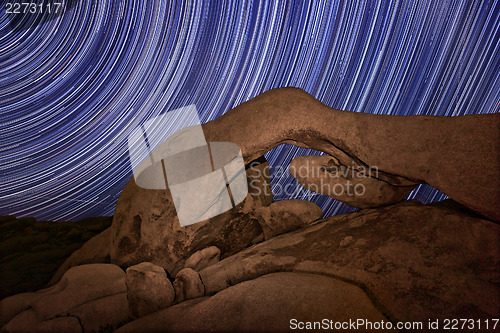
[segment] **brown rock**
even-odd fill
[[[176,278],[173,284],[175,291],[175,302],[178,303],[182,302],[186,300],[192,299],[204,296],[205,290],[201,279],[199,274],[194,270],[190,268],[185,268],[177,273]]]
[[[132,266],[127,269],[126,274],[127,297],[130,311],[135,317],[141,317],[172,305],[175,297],[175,291],[163,268],[148,262],[144,262],[137,265]]]
[[[61,316],[63,317],[58,317],[43,322],[39,324],[35,331],[38,332],[61,332],[59,333],[68,332],[79,332],[83,333],[84,329],[81,323],[77,317],[71,316]]]
[[[319,156],[315,155],[313,156],[299,156],[293,159],[289,168],[291,175],[298,180],[301,185],[308,190],[332,197],[353,207],[362,208],[367,208],[380,206],[395,203],[404,199],[417,185],[398,186],[394,186],[387,182],[377,178],[379,173],[377,170],[370,170],[364,167],[340,166],[329,169],[327,166],[329,162],[333,161],[332,157],[324,155]]]
[[[500,188],[498,184],[500,177],[500,114],[482,114],[453,117],[419,116],[392,116],[343,111],[330,108],[302,90],[295,88],[278,88],[266,92],[240,105],[213,121],[203,124],[203,130],[208,142],[222,141],[235,143],[240,147],[244,158],[248,162],[262,155],[269,150],[283,143],[290,143],[300,147],[315,149],[330,155],[344,166],[375,168],[379,170],[378,178],[367,180],[367,186],[375,186],[371,194],[379,193],[397,199],[402,186],[413,186],[419,183],[426,183],[440,190],[458,202],[489,218],[500,221]],[[316,161],[319,156],[310,156],[311,161]],[[380,181],[388,183],[393,187],[383,185]],[[340,201],[347,198],[340,196]]]
[[[30,308],[32,301],[37,297],[38,297],[36,293],[22,293],[16,295],[10,296],[5,298],[0,301],[0,327],[4,326],[8,322],[17,315]]]
[[[73,267],[66,272],[59,283],[47,289],[43,289],[34,293],[30,293],[15,295],[0,301],[0,308],[8,311],[2,311],[2,321],[8,322],[1,328],[9,332],[30,331],[66,331],[98,330],[104,327],[112,328],[129,321],[128,306],[126,298],[125,272],[117,266],[109,264],[93,264]]]
[[[256,211],[256,215],[258,216],[258,220],[263,230],[264,236],[266,240],[281,234],[299,229],[300,228],[309,225],[314,221],[322,217],[322,210],[313,202],[302,200],[282,200],[274,203],[267,207],[258,208]]]
[[[48,285],[51,286],[60,281],[63,274],[72,267],[79,265],[94,263],[109,263],[110,261],[111,232],[111,228],[109,228],[87,241],[82,247],[71,254],[58,269],[50,281]]]
[[[322,151],[333,157],[336,164],[350,167],[357,170],[361,168],[377,168],[379,174],[354,181],[365,186],[366,195],[330,195],[353,206],[368,207],[398,201],[417,184],[426,183],[440,190],[458,202],[489,218],[500,221],[500,210],[498,203],[500,196],[500,148],[500,114],[485,114],[454,117],[410,116],[385,116],[336,110],[329,107],[298,88],[281,88],[268,91],[238,106],[217,119],[202,125],[207,142],[232,142],[240,147],[246,163],[253,161],[280,144],[289,143]],[[251,214],[252,207],[265,206],[271,197],[261,193],[250,192],[252,200],[246,200],[237,207],[210,220],[183,228],[178,223],[169,190],[148,190],[139,188],[132,178],[123,191],[118,202],[111,230],[110,261],[126,267],[147,260],[164,267],[173,275],[183,267],[184,261],[190,254],[214,244],[226,255],[233,254],[252,244],[252,240],[260,234],[258,224]],[[52,283],[70,266],[89,261],[101,261],[88,247],[65,263]],[[297,159],[294,163],[300,167],[307,161],[331,169],[324,156],[311,156]],[[305,186],[316,185],[321,178],[297,177]],[[268,177],[264,174],[258,186],[269,187]],[[338,178],[329,185],[347,185],[345,179]],[[263,163],[257,168],[266,169]],[[324,191],[320,185],[318,192]],[[103,240],[99,245],[108,243]]]
[[[116,328],[130,321],[131,317],[126,292],[122,292],[116,294],[99,298],[78,306],[68,311],[67,316],[73,317],[78,319],[81,326],[85,332],[98,332],[106,329],[111,330]]]
[[[199,272],[206,289],[206,295],[212,295],[233,285],[267,274],[280,271],[292,271],[316,273],[334,276],[364,287],[378,309],[394,321],[405,321],[452,318],[493,318],[500,313],[500,298],[492,295],[500,295],[500,290],[496,281],[500,280],[500,259],[497,254],[500,250],[500,226],[465,211],[456,205],[423,205],[413,200],[396,205],[372,209],[331,217],[313,226],[273,238],[225,259]]]
[[[10,318],[10,321],[1,327],[2,332],[33,332],[38,326],[41,322],[37,315],[35,311],[31,309],[15,314],[13,318]]]
[[[41,320],[45,320],[84,303],[106,296],[119,293],[126,291],[125,282],[125,273],[119,266],[108,264],[92,264],[88,265],[76,266],[66,272],[60,282],[55,286],[36,292],[39,296],[32,302],[31,306],[35,311]]]
[[[121,333],[143,331],[160,331],[166,328],[173,331],[194,332],[206,331],[221,332],[277,332],[288,331],[297,325],[292,319],[300,321],[320,322],[325,318],[335,321],[348,321],[354,318],[363,318],[372,322],[388,321],[374,306],[367,295],[357,286],[329,277],[315,274],[293,273],[284,272],[271,274],[238,284],[218,293],[210,298],[197,300],[191,303],[189,301],[158,312],[125,325],[117,331]],[[332,331],[338,331],[333,326]]]
[[[191,268],[196,271],[198,271],[216,263],[220,261],[220,250],[216,246],[212,246],[196,252],[188,258],[185,262],[184,267],[187,268]]]

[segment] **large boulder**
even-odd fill
[[[108,264],[92,264],[73,267],[64,274],[60,282],[50,288],[31,293],[26,293],[12,296],[0,301],[0,308],[2,329],[8,332],[29,331],[33,332],[38,331],[96,331],[106,328],[115,328],[129,321],[128,305],[126,296],[125,273],[119,266]]]
[[[269,273],[285,271],[316,273],[335,277],[362,287],[370,296],[376,307],[392,321],[427,321],[431,319],[460,318],[488,319],[497,317],[500,312],[500,289],[497,282],[500,278],[500,226],[482,218],[455,203],[423,205],[415,201],[408,201],[397,205],[360,211],[328,218],[312,226],[276,237],[247,249],[199,272],[206,290],[206,295],[213,295],[234,285]]]
[[[204,296],[205,290],[199,274],[199,273],[194,270],[190,268],[185,268],[179,271],[173,284],[175,291],[175,302],[178,303],[182,302],[186,300],[192,299]]]
[[[256,215],[263,230],[264,238],[267,240],[278,235],[286,233],[309,225],[322,217],[322,211],[315,203],[304,200],[282,200],[273,203],[269,206],[256,209]]]
[[[126,275],[127,296],[130,312],[136,317],[141,317],[172,305],[175,297],[175,291],[163,268],[148,262],[144,262],[127,268]]]
[[[185,262],[184,268],[190,268],[196,271],[198,271],[216,263],[220,261],[220,250],[216,246],[212,246],[196,252],[189,257]]]
[[[333,331],[341,331],[342,327],[335,328],[334,322],[346,322],[358,318],[371,322],[387,322],[387,318],[377,309],[362,289],[352,284],[326,276],[311,274],[282,272],[266,275],[228,288],[209,298],[188,301],[132,322],[116,331],[121,333],[142,331],[149,332],[166,330],[176,332],[280,332],[301,328],[306,330],[312,328],[313,322],[321,322]],[[366,331],[366,327],[359,326],[359,331]]]
[[[252,240],[263,232],[253,213],[254,209],[267,206],[274,201],[270,187],[269,168],[266,158],[262,157],[248,164],[246,170],[249,193],[244,201],[232,209],[205,221],[184,227],[180,225],[169,189],[163,190],[145,189],[137,186],[133,177],[126,185],[118,201],[111,227],[87,242],[64,262],[51,280],[49,286],[57,283],[63,274],[71,267],[85,263],[108,262],[124,267],[130,266],[143,262],[150,262],[163,267],[173,276],[184,267],[184,261],[192,254],[211,246],[216,246],[225,255],[231,255],[252,244]]]

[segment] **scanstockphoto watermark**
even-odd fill
[[[292,330],[333,330],[338,331],[353,330],[374,331],[395,330],[393,329],[402,330],[421,330],[424,328],[424,324],[418,321],[414,322],[399,322],[393,323],[389,321],[371,321],[367,319],[350,319],[347,321],[336,321],[324,318],[320,321],[300,321],[296,319],[290,319],[289,324],[289,328]]]
[[[272,174],[278,178],[289,172],[297,178],[312,181],[304,187],[308,190],[330,196],[363,196],[367,190],[361,180],[368,177],[378,178],[379,170],[377,166],[347,166],[330,163],[326,165],[317,165],[308,161],[299,166],[292,165],[288,167],[271,167],[268,165],[263,168],[254,168],[254,172],[248,174],[249,182],[249,193],[257,196],[270,189],[261,186],[261,179],[269,177]],[[282,185],[277,183],[273,188],[273,195],[293,196],[296,191],[296,185],[292,183]],[[258,163],[251,162],[250,167],[256,167]],[[271,193],[263,193],[267,195]]]

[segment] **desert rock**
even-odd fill
[[[209,331],[236,332],[248,331],[255,332],[273,332],[290,331],[291,319],[314,321],[320,321],[326,318],[335,321],[348,321],[353,318],[363,318],[373,322],[387,320],[375,307],[368,296],[357,286],[329,277],[315,274],[293,273],[284,272],[267,275],[232,286],[209,298],[188,301],[130,323],[121,328],[116,332],[157,331],[166,328],[173,331],[188,331],[192,332]]]
[[[163,268],[148,262],[145,262],[129,267],[126,272],[127,297],[130,311],[136,317],[141,317],[172,305],[175,297],[175,291]]]
[[[216,263],[220,261],[220,251],[216,246],[212,246],[196,252],[189,257],[185,262],[184,267],[187,268],[191,268],[196,271],[198,271]]]
[[[178,303],[182,302],[186,300],[192,299],[204,296],[205,291],[204,286],[199,274],[194,270],[190,268],[185,268],[179,271],[173,284],[175,291],[175,302]]]
[[[278,235],[289,232],[308,225],[322,217],[322,211],[315,203],[304,200],[282,200],[273,203],[267,207],[257,208],[256,213],[259,222],[263,230],[265,240],[267,240]]]

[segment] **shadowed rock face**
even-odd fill
[[[399,204],[382,208],[370,209],[328,218],[310,227],[282,235],[254,246],[207,268],[199,272],[208,295],[212,295],[231,286],[263,275],[283,271],[302,272],[328,275],[360,286],[370,297],[378,309],[394,321],[408,321],[417,320],[426,321],[430,318],[494,318],[500,311],[499,287],[497,282],[500,278],[500,226],[463,210],[457,204],[441,205],[423,205],[415,201],[408,201]]]
[[[353,318],[363,318],[372,322],[387,320],[373,305],[369,298],[359,287],[330,277],[310,274],[285,272],[271,274],[233,286],[210,298],[200,299],[185,302],[130,323],[121,328],[116,332],[150,332],[163,331],[166,327],[173,332],[289,332],[290,319],[294,318],[305,321],[320,321],[326,318],[338,321],[348,321]]]
[[[74,267],[66,272],[59,283],[49,288],[32,293],[19,294],[3,299],[0,303],[0,325],[2,331],[11,332],[78,332],[110,330],[130,320],[129,315],[125,279],[125,272],[116,265],[106,264],[92,264]]]

